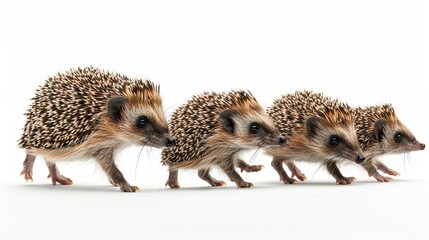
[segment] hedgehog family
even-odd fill
[[[198,176],[213,186],[221,186],[226,184],[222,181],[216,180],[210,174],[211,167],[218,167],[240,188],[246,188],[253,187],[252,183],[244,181],[233,167],[238,165],[242,170],[253,171],[251,166],[243,166],[243,161],[237,158],[237,154],[244,149],[258,148],[285,145],[285,136],[281,136],[268,115],[249,92],[243,91],[232,91],[224,93],[205,93],[195,96],[175,111],[169,123],[172,135],[177,138],[177,147],[163,150],[162,155],[162,163],[169,166],[169,177],[166,185],[172,188],[179,188],[178,169],[198,169]]]
[[[36,156],[44,157],[49,170],[49,176],[54,184],[59,183],[65,185],[72,184],[72,180],[61,175],[55,163],[62,160],[71,160],[91,158],[95,159],[106,173],[111,183],[120,187],[121,191],[130,192],[138,191],[138,187],[129,184],[114,162],[114,154],[119,150],[131,144],[158,147],[171,147],[175,145],[175,140],[170,136],[166,119],[163,111],[161,98],[159,92],[159,86],[148,80],[132,79],[120,74],[107,72],[91,67],[76,69],[51,77],[37,91],[30,108],[26,114],[27,119],[22,136],[19,142],[19,146],[26,150],[27,154],[24,162],[24,167],[21,173],[27,181],[32,179],[32,169]]]
[[[398,118],[391,104],[369,106],[364,108],[358,107],[352,109],[353,113],[356,131],[361,148],[366,159],[362,166],[367,171],[368,175],[373,177],[380,182],[387,182],[393,179],[390,177],[381,175],[378,170],[392,176],[397,176],[400,174],[390,168],[376,158],[382,155],[387,154],[404,153],[414,151],[425,150],[425,144],[419,142],[412,133]],[[298,178],[302,181],[304,176],[294,163],[291,162],[287,165],[291,172],[298,172]]]
[[[338,184],[351,184],[356,178],[343,176],[338,167],[338,162],[354,162],[363,166],[370,176],[381,182],[391,181],[391,177],[381,176],[379,170],[390,175],[399,175],[396,171],[389,168],[376,158],[382,154],[407,152],[425,149],[425,145],[419,142],[405,125],[400,122],[391,104],[352,108],[346,104],[319,93],[308,91],[299,91],[281,96],[265,111],[249,91],[207,92],[194,96],[174,112],[168,125],[163,110],[159,86],[148,80],[136,79],[90,67],[69,70],[51,77],[38,89],[26,114],[27,119],[18,145],[27,151],[21,174],[27,181],[33,178],[33,165],[37,156],[44,157],[53,184],[69,185],[74,182],[59,172],[55,162],[94,158],[106,173],[111,184],[126,192],[136,192],[138,187],[130,185],[115,164],[114,155],[121,149],[131,144],[162,148],[162,163],[170,168],[166,186],[179,189],[178,174],[179,169],[197,169],[199,177],[212,186],[224,186],[225,182],[213,178],[210,173],[212,167],[219,167],[238,188],[252,188],[252,183],[244,181],[234,168],[248,172],[261,171],[261,165],[249,165],[238,157],[242,150],[264,148],[266,153],[272,157],[271,164],[284,183],[297,183],[296,177],[303,182],[306,178],[294,163],[301,161],[317,163],[325,166]],[[290,178],[282,166],[284,162],[292,174]]]

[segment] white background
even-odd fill
[[[267,166],[259,173],[241,175],[256,186],[252,189],[236,189],[234,183],[222,188],[210,188],[192,171],[181,173],[179,180],[183,188],[179,190],[164,188],[168,169],[160,165],[160,150],[143,149],[137,168],[136,164],[140,148],[132,147],[119,154],[117,161],[127,180],[143,189],[135,194],[122,193],[116,188],[110,187],[104,173],[91,161],[58,164],[61,172],[75,181],[73,186],[52,186],[42,159],[36,159],[33,184],[19,177],[25,153],[16,146],[25,120],[23,116],[37,87],[48,77],[72,67],[91,65],[135,77],[149,78],[160,84],[165,107],[170,114],[193,94],[210,90],[250,89],[264,107],[281,94],[296,90],[311,89],[345,101],[354,106],[388,102],[393,104],[399,116],[421,142],[428,143],[427,112],[429,89],[424,87],[429,77],[429,5],[427,1],[186,1],[67,1],[15,1],[0,2],[1,119],[0,208],[0,239],[183,239],[262,239],[429,239],[427,219],[429,198],[428,151],[411,153],[411,161],[402,155],[387,156],[383,161],[403,175],[391,183],[378,183],[368,177],[359,166],[352,165],[341,168],[345,175],[357,177],[359,181],[349,186],[338,186],[326,172],[312,165],[300,165],[310,181],[293,185],[281,184],[267,157],[260,153],[253,162]],[[227,180],[224,175],[217,171],[216,177]]]

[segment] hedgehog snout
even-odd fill
[[[286,143],[286,137],[282,136],[280,136],[279,140],[278,144],[279,142],[279,145],[285,145]]]
[[[176,146],[176,142],[175,138],[171,137],[167,137],[165,141],[165,145],[168,147],[172,147]]]
[[[417,141],[415,141],[405,150],[410,151],[415,151],[424,150],[425,148],[425,144],[421,143],[416,140]]]
[[[360,164],[364,163],[365,159],[366,159],[365,156],[364,156],[360,154],[356,157],[356,163]]]

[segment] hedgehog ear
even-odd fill
[[[374,125],[374,133],[375,139],[379,142],[381,141],[384,136],[385,126],[386,128],[387,122],[384,118],[381,118],[377,120]]]
[[[224,110],[224,111],[220,113],[219,118],[225,130],[231,133],[234,133],[234,129],[235,125],[233,119],[231,118],[237,114],[237,111],[236,111],[232,109],[227,109],[229,110]]]
[[[127,103],[127,99],[123,97],[114,97],[108,100],[107,109],[108,115],[113,121],[118,122],[121,120],[121,115],[124,108]]]
[[[310,138],[316,136],[317,134],[317,130],[319,129],[320,119],[314,116],[312,116],[306,119],[305,125],[308,137]]]

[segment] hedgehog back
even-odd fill
[[[304,125],[307,118],[311,116],[316,116],[326,118],[331,111],[338,110],[345,112],[344,116],[350,115],[351,119],[351,110],[347,105],[343,104],[336,99],[332,99],[320,93],[316,93],[309,91],[298,91],[293,93],[285,95],[274,101],[273,105],[268,108],[267,112],[273,120],[275,126],[279,129],[280,133],[286,135],[289,139],[294,133],[298,133],[304,130]]]
[[[72,69],[64,73],[59,73],[55,76],[49,78],[36,92],[36,96],[32,99],[32,103],[26,114],[27,119],[22,136],[19,142],[20,147],[28,149],[34,148],[49,149],[54,149],[75,146],[83,142],[94,132],[97,125],[101,120],[101,116],[106,113],[107,103],[108,99],[114,96],[124,96],[125,89],[134,87],[137,85],[144,86],[152,83],[138,79],[132,80],[125,76],[119,74],[106,72],[96,68],[90,67],[82,68]]]
[[[395,123],[399,122],[394,110],[393,106],[390,104],[385,104],[381,105],[377,105],[365,107],[366,108],[357,107],[353,109],[353,113],[355,118],[355,126],[359,142],[363,150],[365,150],[374,144],[375,144],[376,140],[374,136],[374,125],[377,120],[382,118],[386,119],[389,123]]]

